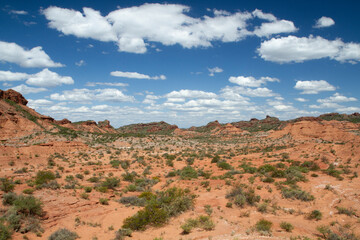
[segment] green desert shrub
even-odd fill
[[[137,173],[133,171],[134,172],[129,173],[131,172],[127,172],[123,174],[122,175],[124,181],[133,182],[136,178],[137,177],[138,177]]]
[[[11,239],[12,234],[10,229],[6,226],[1,223],[0,224],[0,240],[6,240]]]
[[[207,231],[213,230],[215,227],[215,225],[209,216],[204,216],[202,215],[195,219],[193,219],[191,218],[186,220],[186,221],[181,227],[183,231],[183,234],[189,234],[193,228],[200,228]]]
[[[220,161],[220,157],[221,156],[217,155],[213,157],[211,161],[211,163],[216,163]]]
[[[219,168],[224,170],[228,170],[232,169],[232,166],[228,163],[225,161],[219,161],[221,162],[217,162],[218,169]]]
[[[255,227],[255,228],[258,232],[268,234],[271,232],[272,222],[264,219],[259,220],[256,224]]]
[[[134,215],[125,219],[122,227],[127,228],[133,230],[141,230],[145,229],[149,225],[156,226],[160,226],[164,224],[170,217],[176,216],[181,213],[189,209],[193,206],[193,196],[189,194],[189,192],[179,188],[174,187],[158,193],[146,201],[145,208],[139,211]]]
[[[300,189],[301,188],[289,188],[283,187],[281,190],[282,195],[284,198],[293,199],[297,199],[303,201],[311,201],[315,199],[315,197],[309,193]]]
[[[35,180],[35,184],[37,185],[41,185],[42,184],[47,183],[52,180],[55,180],[56,177],[54,173],[50,171],[40,171],[38,172],[37,172]]]
[[[32,193],[36,190],[32,188],[27,188],[29,189],[24,189],[23,192],[25,194],[30,194],[28,195],[32,194],[34,194]]]
[[[121,162],[118,160],[111,160],[110,163],[112,167],[117,169],[119,166]]]
[[[47,182],[36,186],[37,189],[45,188],[54,190],[59,189],[60,189],[60,184],[55,180],[51,180]]]
[[[101,205],[109,205],[109,203],[107,198],[100,198],[99,201]]]
[[[118,201],[123,204],[125,205],[138,206],[145,206],[146,200],[145,198],[141,198],[134,196],[129,196],[127,197],[121,197]]]
[[[292,224],[287,222],[281,222],[280,225],[280,227],[286,231],[287,232],[292,232],[292,231],[294,228]]]
[[[89,178],[87,181],[94,183],[97,183],[101,180],[99,178],[94,176],[94,177]]]
[[[14,201],[17,199],[17,195],[16,193],[8,192],[10,193],[6,193],[3,195],[3,199],[2,201],[3,205],[13,205]]]
[[[265,174],[270,172],[274,172],[276,169],[276,167],[272,165],[268,164],[266,164],[261,166],[256,170],[261,174]]]
[[[6,193],[11,192],[13,191],[15,186],[12,181],[8,178],[0,178],[0,190]]]
[[[73,232],[65,228],[62,228],[53,233],[49,236],[48,240],[74,240],[80,237],[78,235],[76,232]]]
[[[24,215],[41,216],[43,213],[42,206],[42,202],[38,199],[33,196],[29,196],[19,195],[15,200],[13,203],[13,205],[18,212],[24,214]]]
[[[318,210],[314,210],[308,214],[307,219],[312,220],[314,219],[317,220],[317,221],[322,219],[322,213]]]
[[[131,237],[132,235],[132,230],[130,229],[124,228],[120,228],[122,229],[119,229],[116,233],[115,239],[113,240],[124,240],[126,236],[127,237]]]
[[[245,190],[241,187],[239,186],[235,186],[226,196],[226,198],[232,200],[236,206],[243,207],[247,204],[251,205],[251,206],[255,205],[255,203],[260,201],[260,196],[255,194],[255,190],[251,188],[249,188]]]
[[[101,183],[101,187],[105,187],[109,189],[114,189],[119,186],[120,181],[121,180],[116,177],[110,177],[112,178],[107,178]]]
[[[338,210],[338,214],[343,214],[349,216],[355,215],[356,214],[354,210],[350,208],[341,207],[337,206],[336,209]]]
[[[288,184],[295,184],[296,182],[300,182],[300,181],[304,182],[306,181],[306,177],[303,174],[303,172],[301,168],[296,166],[292,166],[285,170],[285,176],[287,185]]]
[[[338,179],[338,180],[342,180],[344,179],[341,175],[343,172],[339,170],[337,170],[333,164],[330,164],[328,168],[325,170],[324,171],[325,173]]]
[[[181,170],[180,175],[181,179],[188,180],[195,178],[198,178],[198,173],[194,168],[190,166],[187,166],[185,167]]]

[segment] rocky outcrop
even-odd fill
[[[73,123],[71,121],[65,118],[64,119],[56,121],[55,120],[56,124],[62,125],[69,124]]]
[[[262,131],[266,131],[274,129],[278,129],[285,122],[280,121],[278,118],[269,116],[267,115],[265,119],[259,120],[255,118],[253,118],[249,121],[242,121],[230,123],[234,126],[243,130],[246,130],[252,132]]]
[[[10,89],[9,90],[5,90],[7,91],[0,90],[0,99],[5,99],[10,100],[16,103],[23,105],[27,105],[28,101],[18,92],[14,90]]]
[[[205,126],[208,128],[222,127],[221,126],[221,124],[216,120],[212,122],[210,122]]]
[[[99,121],[97,125],[99,125],[97,126],[103,129],[112,129],[114,128],[110,125],[110,121],[109,120],[105,120],[103,121]]]
[[[47,116],[41,116],[40,119],[49,123],[54,123],[55,122],[54,118]]]
[[[212,130],[212,135],[224,135],[222,136],[230,135],[228,136],[235,135],[239,135],[244,133],[244,131],[236,127],[229,123],[226,124],[222,126],[216,128]]]

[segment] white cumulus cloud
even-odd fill
[[[98,85],[108,86],[121,87],[125,87],[129,85],[127,83],[113,82],[88,82],[87,81],[86,86],[90,87],[94,87]]]
[[[214,76],[215,73],[219,73],[223,72],[223,69],[222,69],[218,67],[213,67],[215,68],[208,68],[209,74],[209,76]]]
[[[24,84],[21,84],[21,85],[14,87],[10,88],[12,89],[23,94],[39,93],[40,92],[47,91],[47,89],[45,88],[38,88],[30,87]]]
[[[15,43],[11,43],[2,41],[0,41],[0,61],[3,61],[17,64],[23,67],[60,67],[64,66],[60,63],[56,63],[52,60],[50,58],[43,50],[40,46],[27,50],[20,46]]]
[[[302,90],[301,94],[318,94],[319,92],[326,91],[335,91],[336,89],[336,88],[324,80],[314,80],[310,81],[297,81],[295,86],[294,88],[298,90]]]
[[[202,91],[198,90],[193,90],[183,89],[179,91],[173,91],[165,95],[166,98],[181,98],[179,99],[188,98],[196,98],[205,99],[216,98],[217,96],[215,93]]]
[[[134,102],[135,98],[132,96],[125,95],[123,92],[117,89],[110,88],[104,89],[97,89],[93,90],[87,89],[83,88],[85,89],[80,89],[66,90],[62,92],[62,94],[57,93],[49,95],[52,100],[62,101],[77,102],[83,102],[90,103],[93,101],[99,101],[122,102]]]
[[[301,102],[307,102],[308,100],[304,98],[295,98],[296,101]]]
[[[335,24],[335,22],[332,18],[323,16],[324,17],[322,17],[316,21],[316,25],[315,23],[314,28],[320,28],[329,27]]]
[[[116,77],[130,78],[137,79],[141,79],[158,80],[166,80],[166,76],[164,75],[154,76],[152,77],[148,75],[135,72],[126,72],[118,71],[114,71],[109,74]]]
[[[265,87],[252,88],[240,86],[236,86],[232,87],[227,86],[221,90],[222,92],[226,91],[228,92],[232,91],[233,93],[245,96],[254,97],[273,97],[278,96],[278,94],[273,92],[272,90]]]
[[[334,95],[324,99],[318,99],[317,102],[322,103],[333,103],[348,102],[357,101],[357,99],[353,97],[347,97],[339,93],[335,93]]]
[[[0,81],[18,81],[27,79],[29,76],[28,74],[24,73],[15,72],[7,71],[0,71]]]
[[[271,14],[264,13],[260,10],[256,10],[252,13],[246,12],[239,12],[231,13],[220,10],[216,10],[211,11],[213,16],[204,16],[197,18],[189,16],[190,7],[178,4],[164,4],[155,3],[151,4],[145,4],[138,6],[116,9],[104,17],[100,12],[90,8],[83,8],[83,12],[52,6],[42,11],[49,23],[49,27],[57,30],[66,35],[72,35],[82,38],[90,38],[101,41],[117,43],[119,51],[135,53],[145,53],[150,42],[157,42],[167,46],[178,44],[185,48],[202,47],[211,47],[213,41],[232,42],[240,41],[246,37],[255,35],[260,37],[275,34],[293,32],[297,30],[293,23],[287,20],[280,20]],[[254,32],[247,30],[248,21],[252,20],[257,17],[262,21],[267,21],[256,28]]]
[[[327,58],[343,62],[355,63],[360,61],[360,43],[344,43],[341,39],[332,40],[328,40],[318,36],[316,37],[310,35],[309,37],[302,37],[290,36],[278,38],[273,38],[269,40],[262,42],[260,47],[257,50],[260,56],[265,60],[279,63],[302,62],[309,60]]]
[[[61,76],[58,74],[47,69],[45,69],[40,72],[32,75],[30,76],[26,82],[27,84],[40,87],[54,87],[59,86],[63,84],[74,84],[74,80],[71,77],[67,76]]]
[[[243,76],[239,76],[237,77],[231,76],[229,79],[230,82],[233,83],[237,84],[241,86],[250,87],[259,87],[267,82],[279,82],[280,80],[276,78],[266,77],[262,77],[259,79],[255,79],[255,78],[251,76],[247,77]]]

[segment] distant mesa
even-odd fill
[[[284,129],[288,125],[296,124],[299,122],[312,122],[309,124],[316,124],[316,122],[331,121],[346,121],[354,123],[360,123],[360,113],[347,114],[331,113],[323,114],[317,117],[307,116],[285,121],[279,119],[279,118],[267,115],[264,119],[251,118],[249,121],[241,121],[223,124],[216,120],[202,126],[185,129],[179,129],[177,125],[172,125],[163,121],[158,122],[142,123],[126,125],[116,129],[112,127],[109,120],[100,121],[96,122],[92,120],[74,122],[73,124],[69,119],[55,120],[50,116],[41,115],[34,110],[26,106],[28,102],[21,94],[14,90],[10,89],[5,91],[0,90],[0,138],[17,137],[37,132],[45,131],[52,132],[72,133],[77,131],[82,132],[93,132],[102,133],[123,134],[133,136],[139,136],[152,134],[169,135],[179,135],[193,137],[203,135],[216,135],[221,136],[242,135],[254,132],[264,132],[280,130]]]

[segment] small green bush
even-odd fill
[[[287,222],[281,222],[280,225],[280,227],[286,231],[287,232],[292,232],[292,231],[294,228],[292,224]]]
[[[124,240],[126,236],[131,237],[132,235],[132,230],[130,229],[124,228],[119,229],[116,233],[116,235],[114,240]]]
[[[283,187],[281,190],[282,196],[285,198],[293,199],[297,199],[303,201],[312,201],[316,198],[314,196],[309,193],[298,188],[289,188]]]
[[[354,210],[350,208],[341,207],[337,206],[336,209],[338,210],[338,214],[343,214],[349,216],[355,215],[356,214]]]
[[[224,161],[220,161],[222,162],[217,162],[218,169],[219,168],[224,170],[228,170],[232,169],[232,166],[228,163]]]
[[[268,210],[268,204],[266,203],[262,203],[257,206],[257,210],[262,213],[266,213]]]
[[[99,201],[101,205],[109,205],[108,199],[104,198],[100,198]]]
[[[343,172],[339,170],[336,170],[334,165],[332,164],[330,164],[328,168],[329,169],[324,170],[325,173],[338,179],[338,180],[342,180],[344,179],[341,175]]]
[[[221,156],[217,155],[213,157],[211,161],[211,163],[216,163],[220,161],[220,157]]]
[[[179,188],[170,188],[165,191],[157,193],[157,195],[150,198],[145,204],[145,208],[139,211],[134,215],[125,219],[123,224],[123,228],[127,228],[133,230],[141,230],[145,229],[147,225],[160,226],[164,224],[169,218],[177,215],[189,209],[193,206],[193,197],[186,191]]]
[[[104,182],[101,183],[101,186],[104,187],[108,188],[109,189],[114,189],[119,186],[120,181],[121,180],[115,177],[111,177],[113,178],[106,178]]]
[[[55,190],[60,188],[60,184],[55,180],[52,180],[46,183],[41,184],[36,186],[36,189],[40,189],[45,188]]]
[[[80,237],[78,235],[76,232],[73,232],[65,228],[62,228],[53,233],[49,236],[48,240],[74,240]]]
[[[80,197],[83,199],[88,200],[89,198],[89,194],[88,194],[84,192],[80,194]]]
[[[0,190],[5,192],[6,193],[11,192],[13,191],[15,186],[11,180],[7,178],[0,178]]]
[[[35,189],[29,188],[28,189],[24,189],[23,192],[25,194],[30,194],[28,195],[32,194],[34,194],[32,193],[36,190]]]
[[[38,199],[33,196],[29,196],[19,195],[13,203],[14,206],[17,211],[25,215],[40,216],[43,214],[42,206],[42,202]]]
[[[207,231],[213,230],[215,227],[215,225],[209,216],[199,216],[198,218],[194,219],[187,219],[186,221],[181,227],[183,231],[183,234],[189,234],[193,228],[200,228]]]
[[[259,220],[256,224],[255,227],[257,231],[263,233],[267,233],[267,234],[271,232],[272,222],[264,219]]]
[[[94,177],[89,178],[88,181],[93,183],[97,183],[101,180],[99,178],[94,176]]]
[[[112,167],[117,169],[119,166],[121,162],[118,160],[112,160],[111,162],[110,160],[110,165],[111,163]]]
[[[322,219],[322,213],[318,210],[314,210],[308,214],[307,219],[311,220],[313,219],[317,220],[317,221]]]
[[[13,205],[14,202],[17,198],[17,194],[10,192],[9,193],[5,193],[3,196],[3,202],[2,200],[3,205]]]
[[[52,180],[56,180],[54,179],[56,178],[53,172],[49,171],[38,171],[35,179],[35,183],[36,185],[40,185],[46,183],[47,183]]]
[[[12,234],[8,227],[7,227],[1,223],[0,224],[0,240],[6,240],[11,239]]]
[[[260,201],[260,196],[255,194],[255,190],[251,188],[250,188],[245,191],[244,191],[242,187],[238,186],[235,186],[226,196],[227,199],[233,200],[234,204],[240,207],[244,207],[246,203],[252,206],[256,204],[255,203]]]
[[[146,200],[145,198],[141,198],[134,196],[130,196],[128,197],[121,197],[118,201],[123,204],[125,205],[138,206],[145,206]]]
[[[137,173],[133,171],[134,172],[128,173],[130,172],[127,172],[123,174],[122,175],[124,181],[133,182],[136,178],[138,176]]]
[[[181,170],[180,175],[181,179],[188,180],[195,178],[198,178],[198,174],[196,170],[192,167],[191,166],[187,166],[185,167]]]

